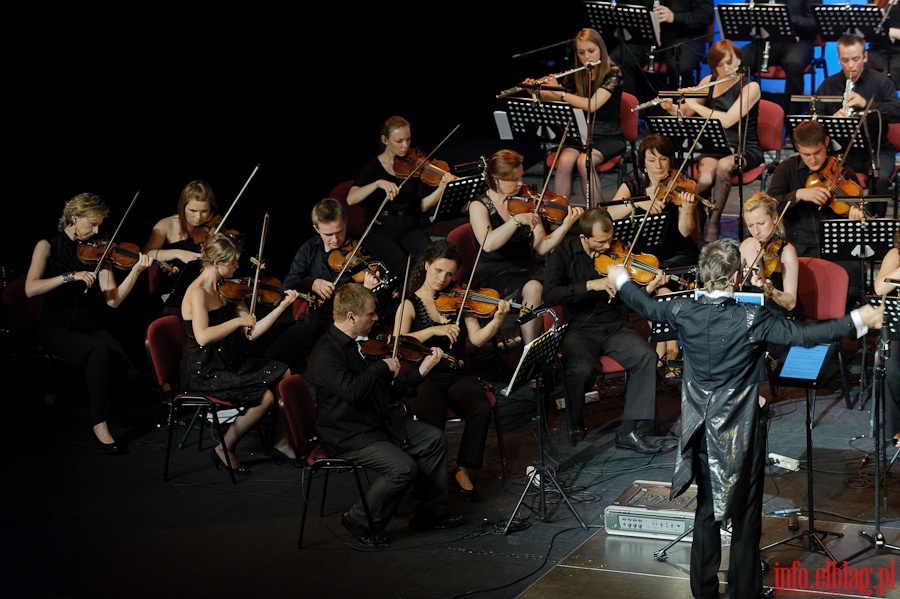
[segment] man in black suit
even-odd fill
[[[624,302],[650,320],[669,323],[678,333],[684,349],[684,382],[682,386],[682,432],[673,475],[671,497],[678,497],[695,480],[697,485],[697,506],[694,523],[690,575],[692,594],[697,599],[719,599],[718,569],[721,562],[721,524],[731,518],[732,536],[728,580],[731,599],[770,596],[771,589],[763,590],[760,563],[761,514],[764,482],[766,436],[764,400],[758,390],[765,375],[762,361],[767,343],[810,346],[852,335],[861,336],[871,327],[881,327],[884,311],[867,305],[842,318],[805,326],[784,318],[763,306],[738,303],[732,298],[735,282],[741,279],[741,258],[737,241],[722,238],[703,247],[699,261],[699,276],[707,294],[697,299],[679,299],[662,303],[649,298],[643,288],[632,282],[627,270],[617,264],[607,270]]]

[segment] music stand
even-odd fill
[[[807,401],[806,427],[807,475],[807,494],[808,528],[804,531],[761,548],[760,551],[765,551],[773,547],[807,536],[809,540],[807,547],[808,551],[820,551],[829,557],[833,562],[838,563],[826,546],[821,537],[825,535],[831,535],[841,538],[843,533],[816,530],[815,525],[813,490],[813,463],[812,444],[813,410],[816,389],[824,383],[829,365],[837,348],[837,343],[833,342],[828,344],[821,344],[808,348],[797,346],[791,346],[779,364],[772,380],[775,386],[805,388]]]
[[[647,120],[649,128],[655,133],[661,134],[669,138],[675,146],[676,151],[683,154],[690,149],[695,139],[697,139],[697,144],[694,148],[694,153],[711,152],[721,152],[725,147],[733,152],[728,141],[723,127],[720,121],[698,117],[658,116],[649,116]],[[701,128],[703,132],[698,139]],[[706,128],[702,127],[707,122]]]
[[[835,41],[842,35],[846,33],[855,34],[867,40],[886,37],[885,33],[879,27],[885,12],[881,8],[873,4],[867,5],[852,5],[848,3],[839,5],[813,5],[812,7],[817,26],[817,30],[823,41]]]
[[[829,152],[843,153],[846,149],[848,144],[856,131],[859,124],[859,119],[854,117],[819,116],[816,120],[821,124],[830,141]],[[856,135],[853,141],[852,149],[868,154],[869,146],[865,135]],[[791,132],[798,124],[807,120],[811,120],[809,116],[797,115],[791,115],[786,118]]]
[[[625,243],[631,243],[634,238],[638,228],[644,223],[639,236],[633,245],[633,253],[639,253],[643,252],[652,253],[659,250],[665,238],[665,234],[675,217],[670,213],[665,212],[658,214],[641,215],[615,220],[613,221],[615,238],[619,240],[629,240]]]
[[[398,277],[395,276],[381,282],[371,289],[375,297],[376,312],[380,322],[387,323],[393,321],[394,310],[396,306],[393,295],[397,288]]]
[[[750,4],[720,4],[715,8],[718,25],[718,29],[721,33],[722,38],[737,41],[747,40],[757,42],[795,42],[795,36],[789,9],[785,4]],[[750,65],[754,73],[759,73],[759,64]]]
[[[522,355],[509,383],[500,393],[508,396],[512,390],[529,381],[536,366],[540,365],[540,372],[535,375],[535,386],[538,456],[533,469],[528,476],[521,496],[503,530],[505,536],[533,484],[538,488],[539,498],[539,514],[542,521],[546,521],[546,486],[548,482],[560,495],[584,530],[588,528],[559,484],[552,469],[545,467],[543,443],[544,412],[548,399],[547,380],[553,380],[550,374],[557,359],[557,353],[564,333],[568,325],[555,323],[551,329],[525,346]]]
[[[600,2],[586,1],[585,6],[591,27],[598,30],[604,39],[617,39],[627,44],[632,45],[661,46],[659,15],[656,12],[645,6]]]
[[[467,203],[486,194],[487,188],[487,182],[481,174],[457,179],[447,183],[430,219],[432,223],[458,218],[465,215]]]
[[[658,322],[652,321],[650,342],[653,343],[678,339],[678,331],[667,322]],[[694,294],[694,290],[686,290],[684,291],[674,292],[667,294],[654,296],[656,300],[662,302],[668,302],[680,298],[693,298]]]
[[[793,131],[793,127],[797,124],[806,120],[818,120],[819,116],[817,113],[817,105],[821,103],[843,103],[843,97],[832,95],[792,95],[789,100],[793,103],[808,103],[810,106],[810,115],[785,115],[790,127],[790,131]]]
[[[875,355],[874,369],[875,377],[874,389],[875,405],[873,409],[874,425],[873,437],[875,460],[875,525],[872,534],[860,530],[858,535],[868,540],[868,546],[845,558],[839,563],[846,563],[871,550],[888,549],[900,552],[900,547],[886,543],[881,528],[881,507],[882,497],[887,508],[886,481],[882,480],[881,467],[885,457],[883,444],[885,437],[884,425],[885,419],[885,376],[886,366],[885,361],[889,356],[892,342],[900,339],[900,310],[897,298],[885,298],[885,311],[878,349]],[[880,299],[871,303],[880,304]]]

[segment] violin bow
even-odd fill
[[[215,235],[222,229],[227,218],[249,184],[258,170],[260,165],[257,164],[232,203],[228,210],[222,217],[219,222],[219,223],[214,232]]]
[[[860,131],[874,100],[874,95],[869,100],[865,108],[861,114],[856,127],[848,142],[844,151],[837,163],[838,167],[838,171],[831,181],[826,189],[831,194],[843,167],[844,162],[850,151],[856,138]]]
[[[385,207],[389,200],[386,193],[385,198],[373,216],[354,248],[346,259],[344,266],[338,274],[333,283],[336,286],[338,282],[354,259],[361,246],[363,241],[367,236],[378,217]],[[413,170],[401,183],[398,187],[398,193],[400,188],[415,175],[415,173],[425,165],[433,154],[459,129],[462,123],[458,123],[453,129]]]
[[[254,314],[257,301],[257,293],[259,285],[260,272],[264,267],[262,256],[266,238],[268,225],[270,216],[268,212],[265,213],[257,258],[250,260],[256,264],[256,270],[252,287],[252,293],[250,309],[250,315]],[[247,336],[251,340],[252,327],[248,327]]]
[[[119,222],[113,235],[107,242],[106,248],[98,261],[94,271],[94,275],[97,276],[103,265],[105,259],[113,246],[113,243],[128,215],[142,191],[138,190],[132,200]],[[84,293],[87,293],[89,288],[86,286]]]
[[[479,246],[465,289],[463,293],[461,304],[454,323],[458,326],[460,325],[465,307],[465,303],[469,295],[472,283],[483,249],[487,237],[491,230],[491,226],[488,224],[485,235]],[[453,347],[453,343],[451,343],[448,349]]]
[[[760,247],[754,260],[748,265],[749,267],[744,277],[739,286],[743,288],[751,277],[753,265],[757,264],[761,258],[766,247],[774,236],[777,234],[778,226],[781,222],[790,204],[787,202],[781,212],[778,216],[769,235],[760,243]]]
[[[543,203],[545,194],[551,177],[556,166],[562,149],[568,134],[569,129],[572,123],[572,119],[569,119],[564,129],[560,142],[554,155],[554,158],[546,177],[537,202],[535,206],[535,212],[539,213],[542,202]]]

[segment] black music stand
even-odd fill
[[[793,128],[797,124],[806,120],[817,120],[820,118],[817,107],[819,104],[832,103],[843,103],[843,96],[825,95],[821,96],[817,95],[792,95],[789,100],[793,103],[808,103],[810,107],[810,111],[808,115],[786,115],[786,119],[789,125],[789,131],[792,132]]]
[[[605,39],[617,39],[624,43],[631,45],[661,46],[659,15],[646,6],[621,4],[608,2],[585,1],[585,6],[591,27],[598,30]]]
[[[859,535],[868,541],[868,546],[843,559],[840,563],[846,563],[871,550],[889,549],[900,552],[900,547],[886,543],[881,528],[881,502],[887,508],[886,481],[882,477],[881,468],[886,457],[884,444],[885,434],[884,426],[885,420],[885,382],[886,360],[890,354],[892,342],[900,340],[900,311],[897,298],[885,298],[885,311],[878,349],[875,354],[874,369],[875,377],[874,389],[875,405],[873,409],[874,424],[873,435],[875,462],[875,524],[872,534],[859,530]],[[878,304],[880,300],[872,302]]]
[[[756,42],[795,42],[795,35],[789,8],[783,4],[756,4],[751,2],[747,4],[720,4],[715,8],[718,24],[718,29],[721,33],[722,38],[737,41],[746,40]],[[761,64],[750,65],[753,73],[759,73]],[[757,53],[757,59],[761,58],[761,53]]]
[[[541,520],[545,521],[547,516],[546,501],[546,487],[549,483],[560,495],[584,530],[588,528],[559,484],[552,469],[545,466],[543,442],[544,412],[548,401],[548,380],[553,382],[552,371],[557,359],[557,352],[568,324],[559,325],[555,322],[551,329],[524,347],[522,355],[509,383],[500,393],[507,396],[515,389],[529,381],[536,366],[540,365],[540,372],[535,375],[535,390],[537,430],[538,456],[533,469],[528,476],[521,496],[503,530],[503,535],[507,534],[527,494],[533,487],[537,487],[539,495],[539,513]]]
[[[653,132],[661,134],[669,138],[675,146],[676,152],[684,153],[689,150],[702,129],[704,133],[700,136],[694,149],[694,153],[711,152],[720,152],[725,148],[731,149],[724,130],[720,121],[698,117],[658,116],[648,116],[648,125]],[[706,128],[702,127],[707,122]]]
[[[825,41],[835,41],[843,34],[855,34],[869,41],[878,38],[886,38],[885,32],[878,28],[884,14],[883,9],[873,4],[865,5],[852,5],[848,3],[839,5],[813,5],[812,7],[819,35]]]
[[[487,183],[483,176],[479,174],[454,180],[446,184],[430,219],[432,223],[458,218],[466,215],[468,202],[479,198],[487,192]]]
[[[644,223],[638,238],[633,244],[633,251],[637,253],[642,252],[651,253],[658,252],[665,238],[665,234],[669,226],[677,226],[673,222],[677,217],[667,212],[657,214],[644,214],[613,221],[615,238],[623,241],[627,244],[634,240],[636,233],[642,222]]]
[[[867,266],[875,256],[884,256],[892,246],[892,237],[898,223],[892,219],[868,219],[862,220],[834,219],[820,221],[818,233],[820,241],[820,257],[835,262],[845,261],[850,262],[858,260],[860,268],[860,288],[863,294],[868,287]],[[858,409],[862,410],[866,402],[867,376],[867,344],[863,341],[860,345],[861,358],[860,385]],[[870,198],[837,198],[838,201],[868,201]],[[847,395],[845,398],[848,408],[852,406]]]
[[[818,116],[816,120],[821,124],[830,141],[829,153],[843,154],[854,135],[859,124],[859,118],[851,117]],[[865,135],[856,135],[851,148],[868,154],[869,146]],[[793,132],[794,127],[803,121],[810,120],[809,116],[797,115],[789,115],[787,119],[790,131]]]
[[[650,342],[653,343],[678,339],[678,331],[667,322],[658,322],[652,321]],[[693,298],[694,294],[694,290],[686,290],[662,295],[657,295],[653,298],[661,302],[667,302],[681,298]]]
[[[582,132],[586,130],[586,123],[583,111],[576,111],[568,102],[559,102],[537,101],[519,98],[507,98],[507,112],[511,131],[514,137],[533,139],[548,143],[558,143],[561,139],[567,123],[572,122],[567,134],[567,141],[583,143]]]
[[[816,530],[815,525],[813,490],[813,460],[812,445],[813,411],[816,389],[824,383],[828,367],[837,348],[837,343],[833,343],[821,344],[810,348],[791,346],[779,364],[772,381],[775,386],[805,388],[807,399],[806,432],[807,470],[807,496],[808,528],[802,532],[763,547],[761,551],[802,538],[808,538],[807,550],[822,552],[834,562],[839,563],[825,545],[822,536],[831,535],[839,538],[844,537],[843,533]]]
[[[398,276],[395,276],[382,281],[371,290],[375,296],[376,312],[380,320],[378,321],[386,324],[393,321],[394,314],[398,305],[399,297],[393,297],[397,290]]]

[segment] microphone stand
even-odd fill
[[[738,213],[739,218],[738,227],[738,240],[742,242],[744,238],[743,199],[743,185],[744,151],[746,143],[747,127],[743,127],[744,120],[743,111],[743,88],[745,84],[744,76],[745,72],[743,67],[739,67],[739,95],[738,99],[740,110],[739,109],[740,116],[738,122],[738,146],[734,156],[734,160],[738,171],[738,196],[739,200]],[[728,198],[726,197],[721,209],[723,211]],[[746,117],[749,123],[749,109]]]
[[[593,132],[596,116],[596,111],[591,110],[593,99],[593,67],[585,70],[587,78],[588,102],[588,124],[586,137],[584,145],[585,159],[585,206],[590,209],[593,192],[594,169],[593,166],[593,143],[592,145]]]

